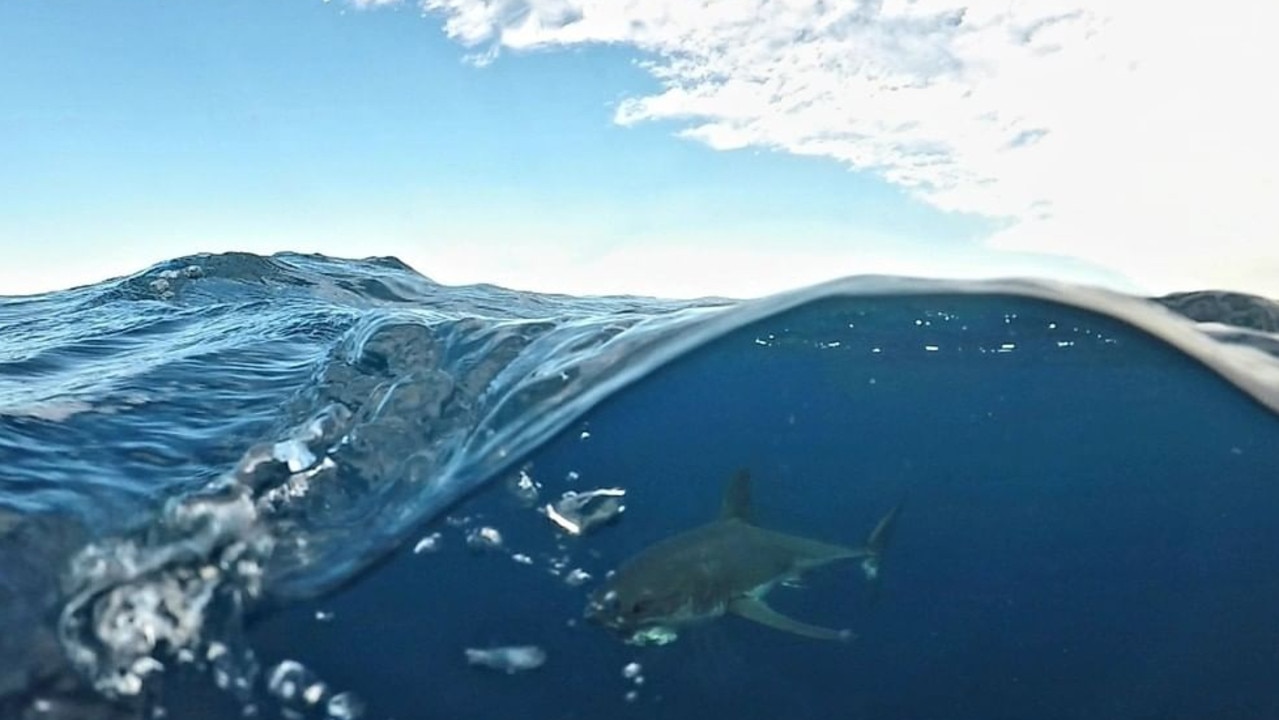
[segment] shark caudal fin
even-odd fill
[[[904,498],[887,513],[881,519],[869,534],[864,548],[866,553],[862,560],[861,565],[864,574],[871,587],[871,599],[872,603],[878,600],[882,570],[883,556],[891,540],[899,516],[905,502]]]

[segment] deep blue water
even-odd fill
[[[0,300],[0,718],[326,718],[357,697],[365,718],[768,718],[1160,720],[1279,717],[1279,367],[1273,303],[1212,292],[1149,301],[1045,283],[957,283],[859,277],[750,303],[559,297],[436,285],[391,259],[352,262],[319,257],[223,255],[177,259],[132,277],[41,297]],[[672,645],[635,647],[582,618],[588,593],[629,555],[715,517],[727,479],[749,469],[759,525],[828,542],[858,545],[887,509],[905,501],[876,592],[852,564],[832,564],[768,595],[775,609],[816,624],[852,628],[860,637],[848,644],[800,638],[730,616],[685,629]],[[561,532],[540,509],[571,491],[624,488],[626,509],[613,522],[576,537]],[[464,649],[533,644],[547,652],[544,666],[512,675],[466,664]],[[485,526],[501,531],[500,548],[470,548],[466,538]],[[320,682],[308,699],[278,683],[282,661],[304,687]],[[521,472],[536,485],[536,501],[515,485]],[[592,576],[579,586],[565,581],[573,568]],[[643,685],[622,674],[638,662]]]

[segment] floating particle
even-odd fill
[[[625,490],[620,488],[603,488],[581,493],[571,491],[565,492],[559,501],[545,506],[543,510],[547,517],[564,531],[571,535],[580,535],[595,527],[608,523],[626,510],[621,500],[625,495]]]
[[[529,556],[525,554],[521,553],[516,553],[511,556],[512,560],[518,563],[528,565],[533,565],[533,559]]]
[[[633,680],[636,678],[641,676],[642,670],[642,666],[637,662],[631,662],[623,667],[622,672],[623,677],[629,680]]]
[[[467,545],[472,548],[478,550],[488,550],[502,547],[503,540],[499,531],[495,528],[488,526],[483,526],[469,532],[467,536]]]
[[[465,653],[466,662],[470,665],[483,667],[504,672],[508,674],[540,668],[546,662],[547,653],[538,646],[525,645],[523,646],[509,646],[490,648],[466,648]]]
[[[315,620],[319,622],[330,622],[335,618],[335,613],[331,611],[317,610],[315,613]]]
[[[591,579],[591,575],[580,568],[574,568],[565,578],[565,583],[571,586],[576,587],[585,583]]]
[[[580,435],[580,440],[585,440],[590,438],[592,434],[588,431],[582,431]]]
[[[625,693],[624,698],[626,702],[631,703],[635,702],[638,698],[638,692],[635,690],[631,690]]]
[[[580,478],[580,474],[576,471],[569,471],[566,476],[566,480],[569,482],[575,482]]]
[[[326,720],[358,720],[365,712],[365,703],[358,697],[350,692],[341,692],[331,697],[326,706]]]
[[[435,532],[420,539],[415,545],[413,549],[413,554],[431,553],[436,552],[440,546],[441,533]]]

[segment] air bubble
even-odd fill
[[[308,700],[308,693],[314,693],[310,688],[323,685],[315,674],[297,661],[285,659],[269,671],[267,679],[267,690],[283,704],[292,705],[304,703],[313,705],[315,701]]]
[[[472,548],[478,550],[487,550],[500,548],[503,544],[503,540],[500,532],[495,528],[489,526],[485,526],[472,530],[467,536],[467,545]]]
[[[365,713],[365,703],[351,692],[343,692],[335,695],[329,699],[326,709],[327,713],[327,720],[357,720]]]
[[[492,669],[511,674],[521,671],[533,670],[542,666],[547,661],[547,654],[541,647],[530,645],[489,648],[467,648],[464,654],[468,664]]]
[[[413,549],[413,554],[431,553],[436,552],[440,546],[441,533],[436,532],[420,539],[415,545]]]

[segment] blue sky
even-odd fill
[[[51,0],[0,3],[0,137],[0,294],[23,294],[93,282],[175,256],[199,252],[296,250],[349,257],[395,255],[443,283],[492,282],[528,289],[594,293],[754,295],[859,272],[965,276],[1038,274],[1143,291],[1162,291],[1171,282],[1263,287],[1230,277],[1144,274],[1137,263],[1051,241],[1027,241],[1015,231],[1042,222],[1043,197],[1017,206],[1016,192],[971,193],[1018,177],[1007,161],[972,160],[979,178],[965,186],[968,130],[950,135],[945,122],[890,144],[841,117],[815,116],[778,96],[776,86],[814,86],[812,69],[787,62],[759,81],[760,57],[721,57],[723,42],[685,48],[690,28],[722,28],[714,13],[659,23],[625,18],[623,4],[432,0],[424,5],[307,0],[204,2]],[[818,98],[855,98],[866,89],[856,72],[817,79],[837,89]],[[700,71],[669,64],[691,56],[724,78],[718,89],[691,81]],[[854,104],[858,117],[888,118],[899,109]],[[763,83],[775,88],[762,105],[739,91]],[[1025,120],[999,129],[1012,137],[1040,127]],[[915,30],[883,17],[896,40]],[[652,27],[632,37],[613,34],[616,27]],[[938,106],[920,106],[921,116],[939,117]],[[489,62],[475,62],[474,54],[496,50]],[[875,47],[874,38],[836,38]]]

